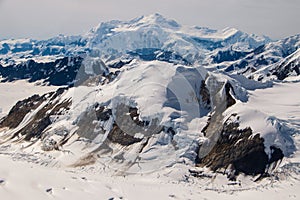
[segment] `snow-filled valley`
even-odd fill
[[[268,38],[245,33],[235,29],[213,30],[208,28],[183,26],[158,14],[154,14],[127,21],[113,21],[102,23],[81,36],[60,36],[40,41],[25,39],[0,41],[0,197],[6,199],[141,199],[251,199],[254,195],[262,199],[299,199],[300,175],[300,112],[299,55],[300,39],[298,35],[275,41]]]

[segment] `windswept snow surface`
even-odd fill
[[[250,92],[250,96],[248,105],[254,107],[258,110],[263,112],[271,116],[275,116],[280,119],[284,120],[290,123],[299,129],[300,129],[300,95],[299,91],[300,87],[300,81],[295,83],[277,83],[272,87],[264,89],[257,90],[252,92]]]
[[[78,200],[86,199],[91,200],[105,199],[104,200],[114,199],[135,200],[143,199],[148,200],[159,199],[163,200],[174,199],[208,200],[212,199],[221,200],[240,200],[238,199],[252,200],[254,196],[258,199],[298,199],[300,195],[299,186],[300,188],[300,182],[293,179],[280,183],[276,183],[269,185],[256,184],[250,189],[242,190],[240,186],[223,186],[223,189],[218,189],[212,184],[208,182],[200,182],[189,183],[182,181],[174,180],[167,175],[169,174],[161,175],[145,176],[137,175],[122,177],[124,176],[111,176],[104,172],[100,173],[88,172],[78,169],[63,169],[51,168],[35,164],[18,161],[12,161],[10,157],[0,155],[0,193],[1,199],[10,200],[22,199],[25,200],[45,200],[50,199],[63,200],[67,199]]]
[[[146,200],[159,199],[180,199],[203,200],[207,199],[226,200],[253,199],[254,195],[258,199],[297,199],[300,195],[299,186],[300,188],[300,182],[293,179],[281,183],[265,184],[254,184],[250,189],[243,189],[239,186],[224,186],[218,189],[214,183],[210,183],[210,181],[202,182],[197,181],[188,183],[189,182],[174,180],[167,173],[163,175],[155,174],[149,177],[144,175],[122,176],[111,176],[104,172],[100,173],[91,172],[87,172],[83,170],[70,168],[63,169],[51,168],[42,166],[32,163],[17,161],[12,161],[10,157],[0,155],[0,193],[1,199],[10,200],[22,199],[26,200],[55,199],[66,199],[79,200],[86,199],[90,200],[103,199],[118,199],[137,200],[142,198]]]

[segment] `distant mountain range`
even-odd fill
[[[0,74],[10,80],[28,78],[29,74],[22,71],[30,71],[31,69],[21,69],[25,65],[29,68],[36,66],[41,66],[36,68],[43,70],[43,66],[46,65],[49,71],[52,64],[52,71],[61,66],[56,66],[60,60],[70,56],[72,61],[78,57],[83,58],[88,55],[94,57],[99,57],[107,64],[114,64],[119,65],[135,58],[148,61],[153,60],[157,60],[188,65],[201,65],[213,71],[224,71],[230,73],[236,73],[243,74],[249,78],[257,80],[261,80],[278,79],[282,80],[293,75],[299,75],[299,65],[287,66],[283,66],[279,63],[286,63],[285,59],[298,60],[298,55],[296,52],[300,44],[299,40],[300,36],[296,35],[279,41],[273,41],[268,38],[245,33],[232,28],[227,28],[220,31],[207,28],[197,27],[188,27],[180,25],[176,22],[165,18],[158,14],[143,16],[127,22],[117,21],[113,21],[102,23],[87,33],[81,36],[65,36],[61,35],[47,40],[40,41],[28,39],[6,40],[0,41],[0,61],[1,67]],[[72,83],[69,79],[64,82],[53,82],[43,75],[32,79],[47,79],[50,84],[61,85]],[[73,70],[77,70],[78,66],[72,66]],[[27,75],[18,75],[19,71]],[[72,65],[80,65],[80,63],[76,62]],[[33,63],[28,67],[27,62]],[[16,75],[11,75],[13,70]],[[281,73],[275,72],[274,68]],[[50,77],[52,72],[48,72]],[[70,75],[72,80],[74,76]]]

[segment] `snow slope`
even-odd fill
[[[0,85],[0,110],[1,110],[0,114],[0,118],[8,114],[9,111],[17,102],[18,101],[31,96],[35,94],[40,94],[47,93],[51,91],[55,91],[58,87],[52,86],[44,86],[38,85],[34,83],[28,83],[27,81],[21,80],[19,81],[14,82],[2,83]]]
[[[280,119],[284,120],[290,123],[299,129],[300,127],[300,110],[296,108],[300,107],[300,98],[298,91],[300,87],[300,83],[276,83],[273,87],[265,89],[258,90],[253,92],[250,92],[250,96],[248,105],[249,105],[271,116],[275,116]]]

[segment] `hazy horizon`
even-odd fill
[[[214,29],[222,29],[228,27],[236,28],[245,32],[268,36],[274,39],[278,39],[297,34],[300,32],[299,22],[300,14],[300,1],[294,0],[254,0],[250,1],[242,0],[187,0],[183,1],[175,0],[154,0],[150,2],[146,2],[135,0],[124,0],[120,1],[114,0],[107,2],[103,0],[30,0],[24,1],[20,0],[0,0],[0,21],[1,25],[0,34],[0,39],[21,38],[46,39],[59,34],[72,35],[78,35],[86,32],[99,23],[111,20],[129,20],[144,15],[148,15],[154,13],[159,13],[167,18],[173,19],[182,25],[199,26],[208,27]]]

